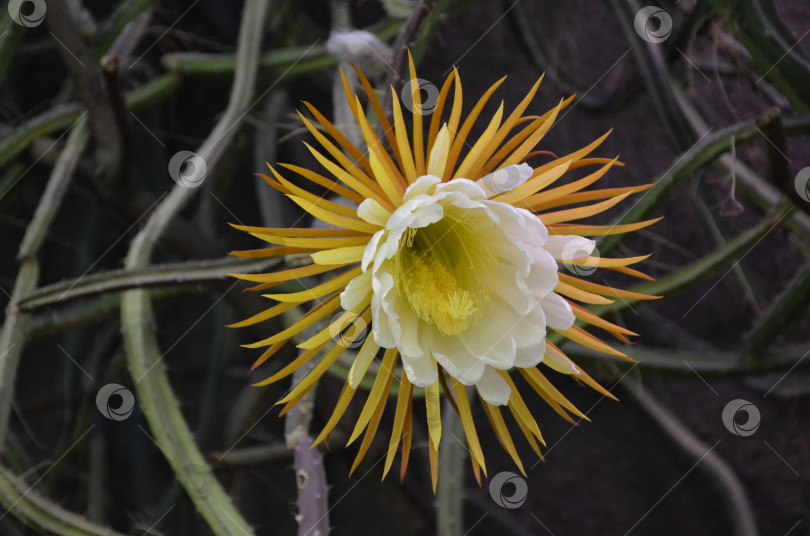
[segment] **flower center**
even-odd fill
[[[480,316],[483,303],[487,301],[488,293],[472,269],[475,265],[462,236],[467,233],[452,222],[444,221],[421,229],[409,229],[398,257],[403,292],[416,315],[422,320],[435,326],[444,335],[456,335],[464,331]]]
[[[413,260],[405,278],[405,294],[412,308],[419,318],[436,326],[443,335],[456,335],[467,329],[479,307],[474,295],[460,286],[458,281],[453,275],[432,253],[428,252],[425,256]]]

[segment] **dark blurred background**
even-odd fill
[[[511,110],[545,71],[546,77],[527,113],[543,113],[571,94],[577,95],[540,147],[563,155],[614,129],[596,155],[621,158],[626,167],[612,169],[600,183],[602,188],[651,183],[676,170],[685,177],[663,193],[649,215],[664,220],[623,240],[614,251],[623,256],[653,254],[640,268],[660,281],[680,277],[661,300],[626,307],[620,321],[635,333],[634,368],[572,347],[569,354],[622,401],[614,402],[557,374],[554,384],[592,420],[574,426],[557,416],[539,397],[524,395],[547,441],[543,463],[517,438],[529,489],[523,506],[501,508],[491,497],[487,479],[479,488],[466,461],[465,534],[674,534],[707,535],[746,534],[741,519],[754,518],[761,535],[810,534],[809,336],[810,242],[808,204],[794,187],[794,176],[810,164],[810,38],[810,5],[802,1],[664,2],[659,5],[672,20],[672,33],[658,44],[642,39],[632,24],[639,5],[623,2],[442,1],[417,35],[418,76],[440,86],[451,67],[459,67],[467,111],[494,81],[509,76],[482,115],[492,114],[501,100]],[[30,307],[3,464],[50,500],[101,525],[129,534],[209,534],[155,443],[138,403],[125,421],[103,418],[94,401],[100,386],[114,382],[132,388],[123,350],[117,293],[111,292],[72,301]],[[125,95],[148,88],[142,100],[101,104],[124,112],[127,184],[104,184],[93,156],[100,143],[92,135],[38,255],[41,286],[120,268],[147,209],[174,185],[166,170],[173,153],[199,148],[227,104],[234,71],[213,61],[235,55],[242,2],[85,2],[73,6],[76,25],[97,56],[120,29],[109,27],[128,8],[149,11],[115,81]],[[295,534],[296,480],[276,403],[290,384],[250,388],[294,356],[290,348],[253,373],[249,368],[259,353],[238,346],[271,335],[277,324],[239,331],[222,327],[268,306],[258,295],[241,293],[246,284],[211,279],[191,284],[154,286],[155,326],[170,380],[198,445],[240,511],[259,534]],[[154,264],[224,257],[227,251],[263,247],[226,224],[262,225],[268,214],[283,225],[297,221],[296,207],[262,192],[270,189],[253,175],[274,160],[317,168],[301,141],[312,141],[293,112],[306,99],[331,118],[335,63],[324,51],[337,6],[325,2],[271,1],[253,106],[226,151],[153,257]],[[0,288],[10,296],[21,266],[16,254],[70,128],[84,106],[49,22],[20,31],[5,12],[0,58]],[[379,435],[357,474],[347,477],[357,446],[342,447],[362,404],[353,404],[325,455],[333,534],[421,535],[437,533],[423,424],[417,425],[409,473],[401,484],[395,470],[381,483],[380,478],[393,412],[385,413]],[[370,28],[391,44],[403,23],[377,1],[361,0],[348,7],[349,19],[356,28]],[[723,409],[737,398],[755,405],[761,418],[754,434],[740,435],[723,423]],[[318,388],[312,429],[319,430],[333,409],[343,381],[327,375]],[[483,421],[479,428],[490,476],[516,468]],[[12,515],[0,516],[0,534],[31,534],[11,505]],[[757,225],[767,230],[719,259],[711,256]],[[732,145],[724,158],[698,157],[718,139]],[[608,223],[625,209],[617,208],[591,221]],[[635,280],[615,276],[606,282],[627,287]],[[769,225],[778,207],[793,211]],[[739,144],[733,136],[739,125],[749,125]],[[754,122],[774,107],[779,118]],[[225,450],[235,462],[216,462]]]

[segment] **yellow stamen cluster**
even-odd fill
[[[411,262],[405,264],[407,271],[404,278],[404,292],[414,311],[420,319],[436,326],[443,335],[456,335],[466,330],[480,309],[478,301],[473,293],[461,287],[456,277],[436,256],[429,252],[420,256],[408,252]]]

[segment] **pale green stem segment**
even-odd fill
[[[798,318],[810,298],[810,264],[806,264],[794,277],[780,294],[772,303],[764,313],[754,324],[746,340],[746,356],[754,358],[759,355],[764,348],[788,325],[794,320]]]
[[[437,514],[437,536],[462,536],[464,533],[463,504],[465,481],[464,463],[467,451],[463,439],[465,437],[461,419],[449,402],[445,401],[443,412],[443,440],[440,445],[438,479],[436,508]]]
[[[127,360],[140,404],[160,449],[198,510],[215,534],[223,536],[251,536],[253,531],[231,502],[228,496],[213,474],[195,442],[180,409],[164,369],[160,362],[162,357],[153,329],[153,314],[148,290],[127,290],[122,299],[122,325]],[[252,102],[264,23],[269,0],[247,0],[243,9],[233,87],[227,107],[215,127],[197,151],[211,172],[238,129]],[[131,245],[125,265],[126,270],[144,269],[148,264],[155,244],[170,221],[197,190],[178,184],[161,202]]]
[[[75,122],[66,141],[64,149],[57,160],[45,190],[23,238],[18,256],[21,264],[0,337],[0,451],[5,452],[17,368],[27,334],[29,318],[27,313],[20,311],[18,304],[19,300],[33,291],[38,283],[39,265],[37,254],[63,199],[79,158],[88,140],[88,131],[86,117],[83,113]],[[40,530],[60,534],[80,536],[114,536],[118,533],[92,523],[50,501],[33,490],[32,486],[5,467],[0,466],[0,503],[19,520]]]
[[[712,446],[707,445],[699,438],[663,404],[647,390],[643,389],[640,381],[631,377],[622,382],[623,387],[677,445],[691,458],[696,460],[693,468],[699,468],[715,481],[722,491],[730,517],[734,527],[734,534],[738,536],[755,536],[759,535],[752,507],[744,486],[728,463],[714,450],[719,441]]]
[[[653,187],[644,192],[629,210],[623,214],[616,224],[623,224],[641,221],[656,207],[673,193],[677,187],[690,178],[699,170],[727,151],[734,145],[753,140],[760,136],[755,118],[705,135],[680,157],[669,169],[656,179]],[[623,239],[623,235],[607,235],[598,242],[599,253],[604,255],[615,247]],[[771,110],[759,118],[760,121],[768,121],[778,116],[778,111]]]
[[[5,165],[39,138],[43,137],[70,126],[84,113],[81,103],[63,103],[55,106],[23,123],[15,128],[12,133],[0,139],[0,166]],[[180,80],[177,76],[170,74],[165,74],[125,94],[125,102],[128,109],[135,110],[146,108],[168,96],[179,86]]]
[[[77,121],[68,137],[65,148],[58,159],[33,217],[26,230],[20,249],[18,257],[22,262],[13,291],[3,327],[0,333],[0,452],[4,451],[13,399],[16,371],[25,341],[28,319],[27,315],[18,311],[17,302],[36,288],[39,274],[39,264],[36,255],[61,203],[79,156],[87,141],[88,134],[86,116],[82,115]]]
[[[200,261],[191,261],[151,266],[135,270],[117,270],[105,271],[75,279],[60,282],[42,287],[27,295],[18,304],[21,311],[33,311],[52,306],[65,304],[78,299],[101,294],[118,292],[134,288],[150,288],[160,286],[178,286],[205,283],[226,279],[233,273],[242,274],[264,272],[281,262],[279,259],[237,259],[233,257],[226,257],[221,259]]]
[[[123,536],[119,533],[92,523],[76,514],[66,510],[31,489],[30,485],[7,469],[0,466],[0,501],[10,509],[14,510],[14,515],[38,531],[68,536]]]

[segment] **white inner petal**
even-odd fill
[[[360,304],[372,290],[371,285],[371,272],[366,272],[351,280],[344,290],[340,295],[341,306],[345,311],[352,310]]]
[[[480,381],[476,383],[476,387],[479,393],[484,400],[489,403],[498,406],[507,404],[511,393],[511,389],[507,382],[492,367],[487,367]]]
[[[528,165],[523,163],[516,165],[510,165],[495,171],[483,177],[477,181],[479,185],[486,193],[487,198],[493,197],[499,194],[513,190],[526,182],[533,175],[533,169]]]
[[[563,260],[570,260],[589,256],[593,251],[595,247],[595,241],[583,237],[572,235],[550,235],[543,247],[556,259]]]
[[[369,198],[362,202],[357,209],[357,215],[364,220],[375,225],[385,226],[391,214],[388,210],[383,207],[380,203],[373,199]]]
[[[569,329],[575,323],[575,317],[569,303],[556,293],[551,292],[540,300],[540,304],[545,312],[548,325],[553,328],[563,330]]]
[[[567,301],[553,291],[558,282],[556,258],[569,248],[588,249],[593,242],[585,238],[551,236],[538,217],[525,210],[487,199],[491,194],[488,184],[510,178],[503,174],[476,182],[458,178],[443,184],[436,176],[421,176],[407,188],[402,205],[384,221],[379,220],[385,209],[364,202],[361,217],[386,228],[374,235],[363,257],[363,275],[355,279],[341,296],[347,306],[358,301],[370,285],[373,334],[375,342],[385,348],[399,348],[405,373],[413,384],[425,388],[438,380],[437,365],[463,385],[475,385],[487,403],[503,405],[509,401],[510,387],[495,369],[535,366],[545,359],[555,369],[572,371],[571,365],[558,355],[549,356],[545,342],[546,328],[566,329],[574,323],[573,313]],[[519,164],[512,169],[517,187],[531,176],[531,168]]]
[[[516,354],[515,363],[515,367],[526,368],[534,367],[543,361],[546,347],[544,338],[538,345],[522,348],[518,348]]]

